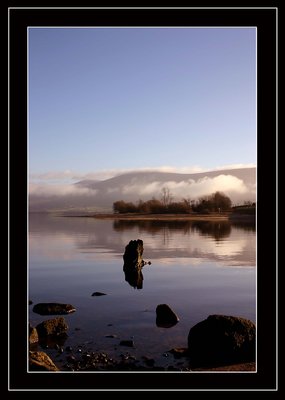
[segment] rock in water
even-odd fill
[[[76,311],[75,307],[70,304],[52,303],[37,303],[33,308],[33,312],[37,313],[41,315],[57,315],[68,314]]]
[[[57,371],[59,370],[50,358],[45,352],[40,351],[36,351],[34,352],[30,351],[29,354],[29,369],[32,371]]]
[[[174,326],[179,320],[178,316],[175,313],[167,304],[161,304],[157,306],[156,311],[156,325],[160,327],[168,328]]]
[[[124,264],[124,269],[141,268],[145,265],[145,263],[142,257],[144,248],[143,247],[143,241],[139,239],[137,240],[131,240],[127,246],[125,248],[125,252],[123,256]]]
[[[142,269],[147,263],[142,259],[144,249],[142,240],[138,239],[139,240],[131,240],[125,248],[125,252],[123,256],[124,262],[123,270],[125,274],[125,280],[133,287],[137,289],[142,289],[143,285],[143,278]]]
[[[47,335],[52,335],[57,336],[65,334],[68,329],[68,326],[64,318],[65,317],[58,317],[56,318],[47,320],[42,322],[43,323],[38,324],[36,328],[39,336],[42,337],[49,336]]]
[[[191,364],[202,366],[229,364],[240,362],[255,361],[255,345],[256,329],[254,323],[249,320],[239,317],[220,315],[210,315],[207,319],[200,322],[191,328],[188,337],[188,347]]]
[[[97,296],[95,297],[99,296],[103,296],[107,294],[105,293],[99,292],[96,292],[92,293],[92,296]]]

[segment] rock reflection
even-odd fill
[[[143,287],[143,276],[141,268],[133,269],[134,270],[126,269],[124,266],[125,279],[129,284],[131,286],[136,289],[142,289]]]
[[[143,266],[147,264],[143,259],[143,250],[144,252],[143,241],[140,239],[136,240],[131,240],[125,248],[125,251],[123,257],[124,263],[123,270],[125,274],[125,280],[133,287],[137,289],[142,289],[143,285],[143,277],[142,270]]]

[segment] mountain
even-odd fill
[[[160,200],[162,188],[168,188],[174,199],[180,200],[184,198],[194,199],[198,197],[220,191],[229,196],[235,204],[240,204],[246,201],[256,201],[256,168],[244,168],[240,169],[231,169],[190,174],[172,173],[152,171],[153,172],[140,172],[136,171],[117,176],[103,181],[97,181],[89,179],[80,181],[74,184],[67,192],[43,194],[30,194],[30,211],[39,211],[59,209],[79,209],[106,211],[111,210],[114,201],[120,200],[136,202],[140,199],[145,200],[155,197]]]

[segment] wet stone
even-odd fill
[[[76,311],[75,307],[70,304],[54,303],[37,303],[33,308],[33,312],[34,312],[41,315],[57,315],[68,314],[72,313]]]
[[[120,340],[120,345],[123,346],[130,347],[134,347],[134,341],[132,340],[122,340],[121,342]]]
[[[92,296],[98,297],[96,296],[103,296],[107,294],[105,293],[99,292],[95,292],[91,294],[93,295]]]

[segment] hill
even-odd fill
[[[196,199],[204,195],[210,194],[216,191],[222,191],[231,198],[234,204],[241,204],[245,201],[256,201],[256,168],[244,168],[238,169],[218,170],[192,174],[171,173],[153,171],[147,172],[140,172],[136,171],[120,175],[103,181],[87,180],[82,180],[72,185],[68,191],[58,193],[49,189],[48,193],[35,192],[31,194],[29,199],[30,207],[30,211],[76,210],[95,211],[110,211],[114,201],[121,200],[136,202],[138,199],[145,200],[155,197],[160,200],[162,188],[168,188],[174,199],[180,200],[184,198]]]

